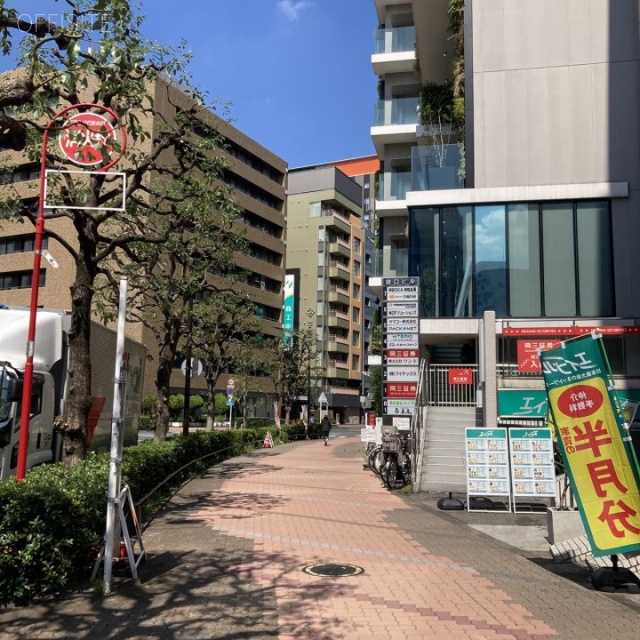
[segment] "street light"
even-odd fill
[[[35,347],[36,317],[38,302],[41,257],[45,224],[44,219],[44,204],[47,164],[47,149],[50,133],[56,122],[69,112],[74,110],[85,111],[96,108],[107,113],[118,123],[118,115],[108,107],[91,103],[81,103],[74,105],[68,106],[55,114],[44,130],[41,154],[38,208],[35,229],[35,241],[29,322],[27,339],[22,401],[20,423],[20,430],[16,478],[19,482],[24,479],[26,472],[26,464],[29,440],[29,431],[31,400],[33,377],[33,364]],[[117,163],[124,153],[126,146],[126,130],[121,126],[122,143],[118,154],[105,165],[95,170],[105,172]],[[63,130],[71,126],[77,127],[80,123],[66,120],[59,129]],[[69,154],[68,159],[79,164],[87,164],[76,160]],[[88,124],[81,124],[88,130],[92,130]]]

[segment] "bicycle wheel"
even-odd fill
[[[382,477],[385,484],[390,490],[401,488],[404,484],[397,460],[396,455],[390,457],[383,467]]]
[[[381,472],[381,468],[384,462],[384,454],[381,446],[376,446],[371,452],[368,457],[368,463],[370,468],[379,476]]]

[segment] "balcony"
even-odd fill
[[[412,182],[412,174],[411,170],[394,171],[386,171],[380,174],[379,190],[378,195],[378,200],[383,201],[405,201],[407,192],[411,190]]]
[[[347,362],[338,360],[328,360],[328,366],[326,372],[326,378],[343,379],[349,379],[349,367]]]
[[[425,191],[451,189],[460,189],[464,187],[464,182],[461,175],[461,163],[462,157],[460,145],[456,144],[435,144],[433,145],[413,147],[411,155],[411,168],[410,191]]]
[[[349,317],[347,314],[335,311],[330,311],[328,316],[327,323],[329,327],[345,329],[349,329],[350,325]]]
[[[378,29],[375,34],[375,52],[372,56],[371,60],[374,72],[378,77],[390,73],[407,73],[415,70],[416,54],[415,50],[416,40],[416,33],[414,25],[405,27]]]
[[[376,104],[374,125],[371,129],[371,133],[378,155],[382,155],[381,151],[385,144],[415,143],[417,135],[419,121],[420,97],[407,97],[380,101]]]
[[[328,229],[346,234],[351,234],[351,223],[349,217],[343,213],[335,209],[326,208],[322,210],[322,214],[323,222]]]
[[[332,333],[329,337],[326,348],[328,352],[335,352],[345,354],[349,354],[349,343],[347,338],[333,334]]]
[[[351,251],[349,243],[339,239],[329,243],[329,253],[333,255],[339,255],[346,258],[351,258]]]
[[[329,303],[339,303],[345,305],[349,305],[351,302],[351,300],[348,289],[342,288],[334,285],[329,288],[328,297]]]
[[[377,250],[374,257],[374,266],[371,278],[394,277],[404,277],[408,276],[408,260],[409,254],[408,249],[404,248],[394,247],[391,251]],[[376,294],[380,299],[383,293],[376,290]],[[369,286],[373,286],[370,280]]]
[[[349,266],[337,261],[330,261],[328,272],[329,278],[338,279],[349,282],[351,278],[351,274]]]

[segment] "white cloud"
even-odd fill
[[[306,0],[279,0],[277,7],[291,22],[297,19],[300,12],[305,8],[312,4]]]

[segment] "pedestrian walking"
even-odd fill
[[[329,435],[331,428],[331,424],[329,418],[325,415],[322,420],[321,428],[321,432],[325,442],[325,446],[328,446]]]

